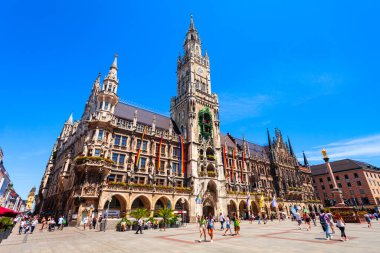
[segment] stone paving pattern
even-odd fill
[[[346,230],[350,240],[346,242],[340,242],[340,232],[337,228],[337,233],[331,241],[324,240],[324,234],[319,224],[310,231],[306,231],[306,227],[302,224],[302,230],[298,230],[295,222],[288,221],[282,222],[275,221],[259,225],[256,220],[253,224],[243,221],[241,227],[241,233],[240,237],[232,236],[223,236],[220,230],[215,231],[214,242],[197,242],[199,234],[196,224],[190,224],[185,227],[168,229],[164,231],[154,230],[145,230],[143,234],[136,235],[133,231],[119,232],[109,230],[105,232],[94,230],[83,231],[83,228],[66,227],[63,231],[57,231],[52,232],[36,230],[33,234],[18,235],[17,226],[8,239],[4,240],[0,245],[0,253],[13,252],[40,252],[44,253],[57,252],[71,253],[82,252],[163,252],[167,253],[182,252],[243,252],[329,252],[379,252],[380,222],[373,222],[372,228],[367,228],[367,224],[348,224]]]

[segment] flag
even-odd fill
[[[183,135],[179,135],[180,149],[180,155],[179,159],[180,163],[180,169],[181,173],[185,174],[185,159],[184,140],[182,136]]]
[[[272,207],[277,207],[276,196],[274,196],[272,201],[271,204]]]
[[[202,203],[202,199],[200,195],[200,193],[198,193],[195,200],[196,202],[196,204],[201,204]]]
[[[144,137],[146,132],[147,127],[145,125],[141,140],[140,145],[135,161],[135,168],[138,168],[139,164],[141,151],[143,144]]]
[[[160,143],[159,142],[158,155],[157,170],[157,174],[159,170],[160,170],[161,162],[161,150],[163,139],[163,131],[162,133]]]
[[[228,166],[226,155],[226,145],[224,145],[223,148],[223,164],[225,172],[226,177],[228,178],[227,168]]]
[[[233,151],[233,159],[231,169],[231,182],[234,178],[233,173],[233,171],[235,167],[236,150],[236,146]]]

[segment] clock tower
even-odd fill
[[[210,67],[209,57],[206,51],[203,55],[201,40],[197,31],[194,26],[193,18],[191,17],[189,26],[184,43],[184,55],[178,57],[177,64],[177,96],[171,99],[171,117],[175,122],[185,140],[187,155],[186,163],[187,171],[187,178],[189,178],[194,189],[194,194],[202,197],[202,207],[196,208],[199,214],[203,213],[208,215],[210,213],[216,214],[221,210],[226,210],[226,205],[224,199],[226,195],[225,186],[225,178],[222,165],[220,138],[219,106],[217,94],[211,92]]]

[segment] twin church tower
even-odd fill
[[[275,138],[271,138],[268,131],[268,145],[261,146],[230,135],[220,133],[219,106],[218,96],[211,91],[210,62],[207,52],[203,53],[200,37],[191,18],[184,44],[184,54],[177,59],[177,95],[170,100],[170,118],[120,101],[117,92],[119,81],[117,75],[118,69],[116,56],[102,84],[100,74],[95,81],[82,117],[76,122],[70,115],[56,141],[42,179],[38,195],[37,211],[51,215],[65,215],[72,224],[80,224],[84,217],[102,216],[108,211],[109,216],[114,217],[129,216],[132,210],[145,207],[153,216],[155,211],[163,207],[169,207],[187,221],[194,221],[197,214],[238,214],[245,217],[249,214],[271,214],[278,211],[289,212],[293,205],[316,209],[320,202],[315,198],[309,166],[303,166],[297,161],[290,142],[284,140],[280,131],[276,129]],[[271,208],[270,203],[275,195],[279,204],[277,208]]]

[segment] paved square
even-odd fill
[[[378,243],[380,232],[380,223],[373,222],[373,228],[369,229],[365,224],[348,224],[346,230],[350,240],[346,242],[339,241],[340,237],[339,231],[330,242],[325,240],[320,225],[312,227],[312,231],[306,231],[304,224],[302,230],[298,230],[295,222],[286,221],[281,223],[275,221],[265,224],[242,222],[240,237],[232,236],[222,236],[222,231],[216,229],[214,242],[198,242],[199,234],[197,226],[193,224],[177,229],[167,229],[167,231],[149,230],[137,235],[133,231],[121,232],[112,231],[102,232],[91,230],[84,231],[80,228],[66,228],[62,231],[57,231],[52,232],[36,230],[34,234],[18,235],[16,228],[11,236],[0,244],[0,253],[15,252],[62,252],[66,253],[87,252],[174,252],[231,252],[235,251],[242,252],[331,252],[379,252]]]

